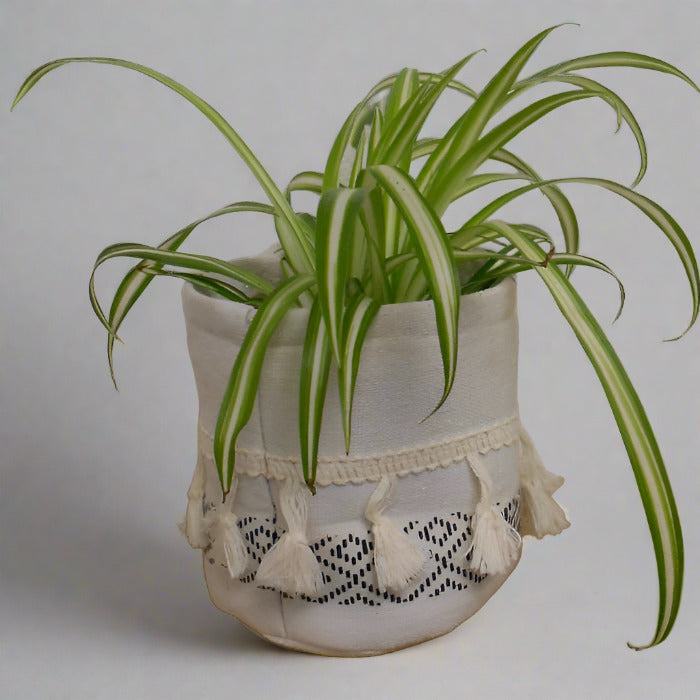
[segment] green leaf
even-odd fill
[[[477,52],[473,52],[456,63],[445,72],[441,80],[433,86],[429,81],[421,91],[416,91],[401,107],[395,114],[391,116],[387,107],[387,119],[379,148],[373,156],[371,164],[380,164],[399,165],[405,168],[410,164],[411,156],[411,148],[427,118],[439,98],[457,73]]]
[[[477,92],[460,81],[455,80],[451,80],[448,85],[448,88],[454,90],[474,99],[478,96]],[[442,76],[439,74],[427,72],[419,72],[419,78],[422,84],[428,81],[435,83],[440,81]],[[481,51],[485,51],[485,49],[481,49]]]
[[[437,212],[442,213],[449,203],[453,201],[456,192],[465,178],[470,175],[485,161],[523,130],[553,110],[577,100],[599,97],[599,93],[581,89],[566,92],[544,98],[518,112],[495,127],[472,145],[439,181],[439,194],[430,200]]]
[[[305,171],[299,173],[292,178],[287,186],[285,193],[288,199],[290,194],[295,191],[307,191],[320,194],[322,190],[323,174],[315,171]]]
[[[339,391],[346,451],[349,454],[351,435],[351,422],[354,390],[359,367],[361,351],[363,347],[367,332],[380,307],[380,303],[361,293],[357,293],[350,303],[345,313],[343,321],[343,340],[342,359],[339,365]]]
[[[108,320],[104,315],[97,298],[94,286],[94,269],[90,279],[89,288],[90,300],[95,313],[108,331],[107,351],[110,375],[116,387],[113,360],[113,345],[119,329],[125,317],[152,280],[152,275],[146,275],[142,269],[142,261],[129,270],[119,285],[112,301]],[[221,208],[181,229],[163,241],[158,247],[165,250],[177,250],[200,224],[225,214],[241,212],[256,212],[274,214],[274,209],[269,205],[256,202],[243,201],[231,204]],[[160,269],[160,265],[151,265],[149,269]]]
[[[234,302],[250,305],[255,307],[259,306],[261,302],[261,298],[249,297],[244,294],[237,288],[212,276],[200,273],[189,273],[166,270],[149,264],[140,265],[140,270],[145,274],[151,276],[156,276],[169,277],[189,282],[195,287],[201,290]]]
[[[700,89],[687,75],[672,65],[659,59],[638,53],[617,51],[589,55],[568,60],[542,70],[526,78],[521,82],[529,82],[550,75],[597,67],[629,67],[652,70],[673,75],[680,78],[697,90]],[[517,83],[513,86],[514,91],[519,89],[521,83]]]
[[[672,244],[677,253],[685,271],[690,286],[692,301],[692,307],[691,318],[687,327],[675,340],[683,336],[693,325],[697,321],[700,299],[700,276],[698,270],[698,265],[690,242],[681,227],[669,213],[654,201],[618,183],[609,180],[598,178],[568,178],[560,182],[569,182],[583,184],[588,184],[604,188],[626,199],[633,204],[658,226]]]
[[[34,70],[23,83],[14,100],[12,109],[40,79],[53,70],[69,63],[92,63],[114,65],[138,72],[151,78],[180,94],[208,118],[234,148],[256,178],[281,217],[287,221],[291,235],[280,240],[286,255],[295,270],[302,272],[311,270],[313,255],[310,245],[300,230],[296,217],[287,200],[247,145],[218,111],[183,85],[164,74],[142,65],[120,59],[100,57],[76,57],[55,60],[45,64]]]
[[[269,282],[242,267],[212,257],[162,249],[135,243],[122,243],[112,245],[106,248],[98,255],[95,265],[95,269],[108,260],[119,257],[137,258],[158,263],[171,265],[183,268],[222,275],[254,288],[265,294],[272,292],[273,288]]]
[[[476,142],[487,123],[498,110],[501,102],[531,56],[547,35],[557,27],[551,27],[538,34],[521,47],[505,65],[495,75],[466,112],[455,122],[421,170],[417,180],[418,187],[430,202],[439,201],[440,182],[453,166],[472,146]],[[442,211],[438,206],[437,210],[440,215]]]
[[[548,75],[529,81],[521,81],[517,90],[513,88],[507,99],[511,99],[528,87],[545,82],[562,82],[571,84],[591,91],[600,93],[600,97],[616,110],[617,120],[617,129],[619,130],[623,119],[628,125],[636,141],[640,157],[640,166],[637,174],[631,186],[633,189],[642,179],[647,169],[647,155],[645,139],[636,118],[626,103],[614,92],[600,83],[592,79],[576,75],[570,75],[565,73]]]
[[[672,244],[682,264],[690,286],[692,305],[691,319],[687,327],[678,337],[682,337],[692,326],[697,319],[700,303],[700,276],[696,259],[690,242],[681,227],[669,213],[657,203],[633,190],[613,181],[599,178],[559,178],[537,182],[520,188],[498,198],[475,214],[465,225],[466,229],[482,222],[509,201],[533,189],[552,184],[574,183],[592,185],[606,189],[624,198],[634,205],[656,224]]]
[[[348,186],[351,187],[357,187],[358,185],[357,180],[360,173],[365,167],[367,163],[368,151],[369,146],[368,143],[371,127],[366,126],[361,133],[356,150],[350,174]]]
[[[645,511],[656,555],[659,583],[659,610],[656,629],[649,646],[653,646],[664,640],[670,633],[677,615],[681,596],[684,558],[682,532],[674,497],[663,460],[653,432],[641,402],[622,364],[597,321],[569,281],[556,266],[551,264],[546,267],[540,266],[535,268],[548,288],[561,312],[569,323],[597,373],[609,402],[630,460]],[[489,225],[510,241],[528,258],[545,260],[545,253],[526,236],[502,222],[491,221]]]
[[[317,297],[311,308],[304,344],[300,377],[299,410],[299,429],[302,465],[304,478],[310,490],[315,493],[315,485],[319,441],[332,353],[329,336],[323,321],[323,314]]]
[[[373,121],[371,126],[368,147],[368,160],[370,160],[378,147],[381,139],[384,123],[384,116],[380,109],[375,109],[374,112]]]
[[[444,389],[442,397],[433,412],[441,406],[449,394],[454,380],[457,356],[457,330],[459,314],[459,287],[452,252],[445,230],[438,216],[421,194],[408,174],[393,166],[381,165],[370,168],[371,173],[380,185],[393,199],[408,227],[420,265],[427,279],[435,307],[437,327],[444,372]]]
[[[340,365],[341,351],[342,312],[344,304],[345,290],[352,261],[353,240],[357,221],[357,212],[367,194],[363,189],[337,188],[323,193],[318,208],[317,223],[316,267],[318,282],[318,295],[336,360]]]
[[[214,456],[224,496],[229,492],[233,477],[235,462],[235,443],[238,435],[250,418],[256,397],[265,353],[273,333],[287,313],[295,304],[300,294],[310,288],[316,281],[313,275],[299,275],[281,283],[263,302],[253,318],[234,363],[218,416],[214,440]]]
[[[465,251],[457,249],[453,250],[456,262],[462,262],[469,260],[485,259],[489,262],[481,267],[462,286],[462,294],[469,293],[483,289],[507,277],[543,264],[541,260],[527,260],[510,254],[496,253],[483,249],[471,248]],[[544,264],[548,264],[589,267],[600,270],[613,277],[617,283],[620,294],[620,303],[613,322],[619,318],[623,310],[626,295],[623,284],[619,278],[608,265],[594,258],[578,254],[562,253],[556,253],[552,249]],[[511,227],[527,236],[534,243],[540,236],[534,236],[524,227],[510,223]],[[490,266],[488,263],[499,263],[499,261],[505,264]],[[514,247],[510,245],[503,249],[509,249]]]
[[[370,190],[359,211],[360,218],[367,242],[367,262],[369,269],[368,282],[371,296],[381,304],[392,303],[393,295],[385,265],[384,253],[385,249],[384,206],[384,198],[380,190],[375,187]]]
[[[405,68],[398,73],[387,98],[386,107],[384,111],[386,123],[390,122],[400,112],[402,108],[420,88],[418,73],[415,69]]]
[[[542,193],[549,201],[552,206],[559,221],[563,236],[566,251],[573,254],[577,253],[579,242],[579,227],[575,212],[569,200],[556,185],[548,185],[540,188]],[[539,175],[526,163],[512,152],[505,149],[498,149],[489,157],[493,160],[507,164],[524,174],[534,181],[541,181]],[[570,267],[565,270],[568,277],[571,273],[572,268]]]

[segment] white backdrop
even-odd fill
[[[668,642],[646,653],[630,652],[624,642],[646,642],[656,617],[656,575],[650,539],[625,452],[595,375],[537,278],[521,276],[521,412],[549,468],[568,478],[560,496],[574,525],[560,537],[528,546],[518,570],[486,608],[450,636],[378,659],[338,660],[298,655],[270,647],[208,604],[197,553],[190,551],[174,526],[182,512],[195,452],[195,392],[187,357],[177,284],[159,279],[126,322],[116,354],[118,395],[107,376],[104,333],[89,308],[86,283],[96,254],[113,241],[157,242],[186,223],[230,201],[263,197],[253,178],[214,128],[181,98],[141,76],[105,66],[69,66],[47,77],[11,115],[8,107],[23,77],[45,60],[68,55],[110,55],[143,62],[184,82],[228,117],[280,184],[301,169],[318,168],[348,110],[375,80],[406,65],[438,71],[478,47],[488,48],[461,75],[477,88],[523,43],[542,28],[565,20],[582,23],[555,31],[532,60],[533,69],[577,55],[621,48],[659,56],[700,79],[699,6],[691,0],[615,1],[312,2],[4,1],[0,6],[0,260],[0,576],[0,696],[9,698],[82,697],[250,697],[442,697],[691,698],[700,684],[700,481],[697,474],[700,360],[699,328],[677,343],[660,343],[683,329],[691,306],[682,271],[669,245],[642,214],[605,193],[572,186],[569,190],[581,219],[583,252],[605,259],[622,277],[628,293],[627,311],[609,333],[641,394],[665,456],[686,532],[686,584],[680,618]],[[628,101],[649,140],[649,172],[639,189],[669,209],[700,248],[697,228],[700,95],[670,76],[622,69],[595,72]],[[551,115],[512,145],[545,176],[598,175],[632,182],[638,158],[628,129],[614,136],[614,116],[608,107],[586,101]],[[215,222],[196,234],[192,248],[233,258],[261,249],[273,239],[265,221],[248,215]],[[576,273],[584,297],[605,320],[615,315],[615,283],[590,270]],[[513,219],[553,223],[540,198],[532,196],[511,209]],[[107,300],[121,267],[101,274],[98,287]]]

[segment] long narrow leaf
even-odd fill
[[[357,211],[367,194],[365,190],[340,188],[324,192],[319,203],[317,221],[316,267],[318,280],[318,294],[336,360],[340,364],[341,352],[342,312],[344,304],[346,286],[352,261],[352,245],[357,222]]]
[[[659,610],[656,629],[649,646],[657,645],[668,636],[676,618],[680,602],[683,576],[683,543],[682,532],[674,497],[663,460],[647,416],[637,394],[618,357],[598,323],[572,285],[556,266],[551,264],[546,267],[539,266],[535,268],[546,285],[560,310],[569,323],[597,373],[609,402],[630,460],[645,511],[656,555],[659,583]],[[545,260],[545,253],[524,235],[506,224],[493,221],[489,223],[529,258]]]
[[[315,485],[319,441],[332,353],[329,336],[323,320],[323,316],[318,297],[311,308],[305,338],[300,375],[299,410],[299,430],[302,466],[305,480],[310,490],[315,493]]]
[[[224,496],[230,491],[235,465],[235,444],[238,434],[250,419],[256,396],[265,353],[273,333],[301,293],[309,289],[315,282],[313,275],[298,275],[282,283],[263,303],[253,318],[234,363],[218,416],[214,440],[214,456]]]
[[[678,337],[682,336],[697,320],[700,303],[700,276],[697,262],[690,242],[681,227],[669,213],[657,203],[633,190],[613,181],[600,178],[558,178],[538,182],[520,188],[498,198],[475,214],[465,225],[466,229],[482,222],[511,200],[531,190],[552,184],[575,183],[593,185],[606,189],[626,199],[634,205],[656,224],[672,244],[682,264],[690,286],[692,305],[691,318],[687,327]]]
[[[320,194],[322,190],[323,174],[313,171],[305,171],[299,173],[292,178],[287,186],[285,193],[288,199],[291,193],[295,191],[307,191]]]
[[[239,303],[247,304],[255,307],[259,306],[262,300],[260,298],[248,297],[235,287],[215,277],[201,273],[188,273],[161,269],[162,267],[149,264],[141,264],[140,269],[145,275],[168,277],[190,282],[195,287],[223,298]]]
[[[539,33],[520,48],[496,74],[461,118],[457,120],[447,133],[438,147],[430,156],[420,172],[417,181],[420,191],[432,202],[440,188],[439,182],[458,160],[469,150],[479,137],[487,123],[499,108],[501,102],[506,95],[530,57],[547,35],[558,27],[551,27]]]
[[[142,269],[140,263],[130,269],[119,285],[114,295],[111,305],[108,320],[104,315],[97,298],[94,286],[94,269],[89,282],[89,295],[92,306],[98,318],[105,326],[108,332],[107,345],[107,352],[110,375],[116,387],[116,381],[114,372],[113,353],[114,341],[125,317],[152,280],[152,275],[146,275]],[[201,218],[185,227],[163,241],[158,247],[165,250],[177,250],[200,224],[226,214],[241,212],[256,212],[274,214],[274,209],[269,205],[256,202],[244,201],[231,204],[221,208],[206,216]],[[160,265],[154,264],[150,269],[160,269]]]
[[[345,440],[346,453],[350,451],[352,410],[355,385],[359,367],[361,351],[368,331],[380,307],[376,301],[359,292],[348,306],[343,321],[343,341],[342,360],[339,366],[339,391],[344,434]]]
[[[573,254],[577,253],[579,242],[579,227],[575,212],[569,200],[555,184],[541,187],[542,192],[551,204],[560,223],[566,251]],[[524,174],[534,181],[542,181],[534,169],[509,150],[501,148],[491,154],[490,159],[507,164]],[[566,272],[567,276],[571,275],[572,267],[567,267]]]
[[[381,191],[375,187],[370,191],[359,212],[367,243],[366,247],[369,270],[369,284],[372,296],[381,304],[392,303],[393,297],[389,280],[385,265],[385,240],[386,232],[384,226],[384,197]]]
[[[691,78],[674,66],[662,60],[642,54],[631,52],[614,51],[589,55],[572,59],[553,65],[525,78],[522,82],[529,82],[550,75],[584,69],[603,67],[630,67],[657,71],[675,76],[685,81],[696,90],[700,90]],[[516,83],[512,88],[517,91],[520,87],[520,83]]]
[[[430,200],[438,213],[442,214],[449,203],[453,201],[454,192],[459,189],[461,182],[494,153],[500,149],[518,134],[553,110],[575,101],[601,96],[596,92],[582,89],[569,91],[544,98],[523,109],[495,127],[471,146],[437,182],[434,189],[435,194]]]
[[[582,76],[563,73],[547,74],[547,75],[527,81],[521,81],[518,85],[518,89],[513,89],[508,96],[510,100],[529,87],[545,82],[562,82],[600,93],[602,99],[609,103],[616,111],[619,131],[622,119],[628,125],[636,141],[640,157],[640,167],[631,186],[633,189],[642,179],[647,169],[647,153],[645,140],[640,127],[632,111],[619,95],[597,81]]]
[[[394,119],[399,113],[404,106],[421,88],[418,73],[415,69],[405,68],[398,73],[387,98],[386,107],[384,111],[385,119],[387,123]]]
[[[309,245],[299,229],[295,216],[287,200],[245,142],[218,111],[182,84],[163,74],[143,65],[120,59],[101,57],[73,57],[51,61],[34,70],[26,79],[20,88],[12,104],[12,110],[40,79],[57,68],[70,63],[92,63],[114,65],[138,72],[151,78],[175,91],[187,100],[208,118],[234,148],[256,178],[280,215],[287,220],[292,235],[280,241],[291,264],[298,272],[311,271],[313,254]]]
[[[406,223],[415,245],[416,254],[429,284],[435,308],[437,327],[444,372],[444,388],[442,397],[433,412],[441,406],[449,394],[454,380],[457,356],[457,330],[459,314],[459,287],[454,265],[454,260],[444,227],[434,211],[420,193],[410,177],[403,171],[388,165],[373,166],[370,171],[384,190],[392,197]]]
[[[387,121],[380,147],[374,155],[371,164],[383,163],[392,165],[401,164],[404,168],[410,161],[410,149],[422,127],[437,101],[454,77],[478,51],[468,55],[446,70],[441,81],[433,85],[427,82],[424,90],[416,93],[413,99],[407,100],[401,109],[391,121],[387,109]]]
[[[98,256],[95,263],[95,269],[107,261],[118,257],[137,258],[158,263],[166,264],[183,268],[222,275],[267,294],[273,291],[273,286],[263,278],[239,266],[213,257],[167,250],[134,243],[123,243],[106,247]]]

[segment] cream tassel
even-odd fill
[[[570,525],[565,512],[553,497],[553,493],[564,483],[564,478],[546,470],[528,433],[521,426],[520,431],[520,463],[521,500],[520,531],[522,535],[529,535],[540,539],[547,535],[557,535]]]
[[[203,501],[205,493],[205,471],[201,454],[197,460],[193,477],[187,493],[188,501],[184,520],[179,524],[180,530],[187,539],[191,547],[203,549],[207,547],[209,543],[208,529],[204,518]]]
[[[372,531],[374,542],[374,562],[378,589],[382,592],[387,591],[396,594],[402,594],[424,566],[424,554],[413,540],[390,519],[382,513],[388,504],[391,492],[396,480],[395,476],[383,475],[369,500],[364,515],[372,524]]]
[[[237,479],[234,475],[231,487],[225,501],[218,505],[211,517],[211,525],[210,529],[213,546],[223,554],[229,574],[233,580],[242,576],[248,565],[248,551],[241,532],[238,526],[238,519],[232,510],[237,486]]]
[[[496,505],[492,504],[492,480],[478,453],[470,453],[466,459],[479,482],[481,495],[472,519],[472,541],[468,552],[471,552],[471,561],[467,562],[470,569],[481,575],[505,573],[513,561],[517,558],[521,544],[521,536],[504,518]]]
[[[288,529],[267,553],[261,562],[255,577],[257,585],[276,589],[291,596],[302,595],[313,597],[318,593],[323,584],[323,576],[318,562],[308,542],[306,532],[308,513],[308,501],[311,495],[303,482],[295,477],[289,477],[283,481],[280,491],[280,508]]]

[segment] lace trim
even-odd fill
[[[464,461],[467,454],[477,452],[481,454],[500,449],[519,439],[520,421],[517,414],[477,433],[466,435],[448,442],[421,446],[409,450],[364,457],[344,456],[319,458],[316,479],[317,486],[340,485],[349,483],[360,484],[369,481],[379,481],[382,476],[402,476],[434,470]],[[261,450],[236,448],[236,473],[254,477],[261,476],[280,481],[302,475],[301,461],[298,457],[273,455]],[[200,455],[213,463],[213,435],[199,422],[200,444]]]

